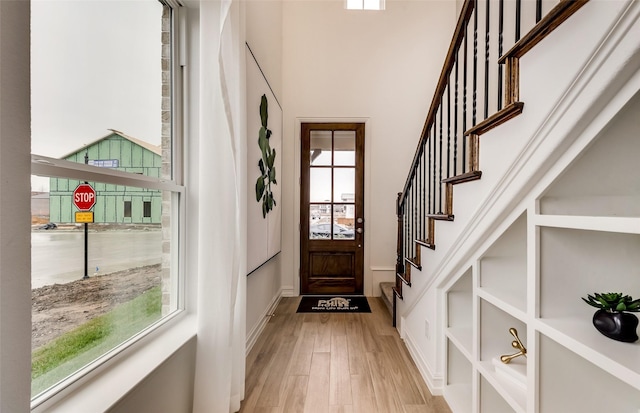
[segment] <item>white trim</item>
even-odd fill
[[[296,290],[294,287],[290,286],[283,286],[281,290],[281,297],[297,297],[299,294],[299,290]]]
[[[613,232],[635,234],[640,234],[640,218],[628,217],[593,217],[571,216],[543,215],[533,215],[532,221],[537,226],[561,228],[567,228],[587,230]]]
[[[109,363],[103,363],[72,384],[59,386],[43,394],[32,402],[32,413],[39,413],[100,412],[107,411],[119,400],[176,352],[196,336],[196,316],[183,313],[141,338],[138,342],[131,344],[128,348],[113,355]],[[53,397],[52,392],[58,393]]]
[[[82,164],[61,159],[56,159],[38,155],[31,155],[31,173],[36,175],[65,178],[75,179],[83,181],[97,181],[103,183],[130,186],[142,187],[150,189],[164,190],[183,193],[185,188],[171,181],[122,171]]]
[[[429,364],[427,360],[423,357],[419,347],[409,332],[405,330],[403,335],[403,339],[410,354],[427,386],[433,395],[442,395],[444,384],[444,377],[440,374],[435,374],[433,369]]]
[[[275,310],[280,302],[283,296],[283,292],[282,290],[274,296],[271,302],[267,307],[260,318],[260,320],[252,329],[247,335],[246,344],[246,354],[248,355],[264,330],[271,317],[275,314]]]
[[[395,272],[395,267],[391,266],[371,266],[370,269],[371,271],[376,272]]]

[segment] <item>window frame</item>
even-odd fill
[[[125,186],[132,186],[171,192],[171,243],[177,244],[171,248],[171,300],[176,300],[173,311],[134,336],[77,371],[59,383],[31,399],[31,411],[35,413],[44,412],[69,411],[80,406],[86,411],[101,411],[112,405],[182,346],[195,337],[196,319],[194,314],[187,314],[185,256],[187,214],[186,209],[187,188],[184,183],[184,120],[182,115],[184,105],[183,66],[182,59],[186,33],[184,29],[186,10],[173,0],[157,0],[165,7],[170,8],[170,49],[170,78],[171,178],[157,178],[139,174],[77,163],[31,153],[31,175],[73,179]],[[85,391],[92,394],[93,401],[86,400]],[[135,373],[126,364],[136,365]]]

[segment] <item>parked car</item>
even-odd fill
[[[314,224],[310,225],[310,239],[316,239],[320,238],[329,239],[331,232],[331,224],[327,223],[321,223],[319,224]],[[340,224],[334,223],[333,226],[333,239],[354,239],[355,235],[354,230],[345,226]]]
[[[37,229],[42,230],[44,230],[57,229],[57,225],[54,223],[50,222],[45,224],[44,224],[37,227]]]

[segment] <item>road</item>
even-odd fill
[[[106,231],[98,232],[88,232],[88,275],[91,276],[95,273],[104,274],[140,266],[156,264],[161,263],[161,241],[162,233],[158,228],[153,230]],[[84,274],[84,232],[76,230],[70,231],[51,230],[32,231],[32,268],[31,275],[32,289],[56,283],[64,283],[82,278]]]

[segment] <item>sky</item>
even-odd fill
[[[108,134],[111,128],[153,144],[160,144],[161,128],[160,112],[161,108],[161,4],[156,0],[33,0],[32,5],[31,83],[32,87],[32,153],[57,158],[61,157]],[[40,184],[35,184],[32,190],[39,190]]]

